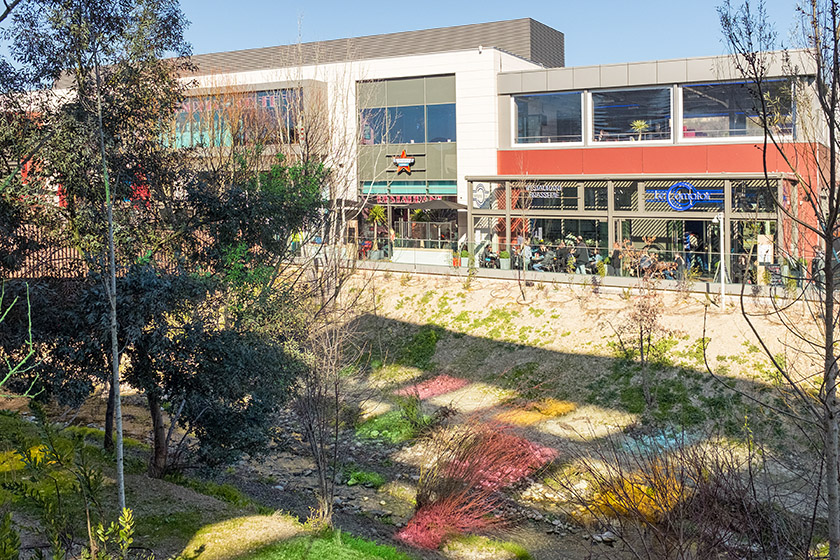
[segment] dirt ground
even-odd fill
[[[633,299],[627,291],[543,283],[521,288],[516,282],[376,272],[359,274],[354,285],[371,293],[370,307],[358,324],[372,358],[371,376],[359,382],[366,386],[363,408],[368,416],[394,408],[394,394],[425,380],[446,379],[453,388],[430,386],[422,404],[429,414],[443,407],[454,411],[453,422],[479,418],[507,424],[521,437],[562,454],[589,441],[617,434],[637,421],[637,415],[602,403],[592,403],[592,394],[609,378],[615,354],[616,333]],[[706,295],[663,294],[662,324],[676,343],[670,350],[675,365],[697,377],[709,375],[697,342],[707,337],[706,359],[711,368],[733,382],[766,387],[766,358],[758,339],[734,300],[724,312]],[[412,496],[424,457],[422,445],[392,445],[380,442],[356,440],[351,443],[344,461],[382,474],[388,482],[380,489],[341,485],[337,493],[336,524],[348,532],[400,547],[417,558],[483,558],[481,553],[406,550],[393,536],[413,516]],[[233,468],[204,475],[237,486],[260,503],[305,519],[314,504],[315,476],[299,431],[290,413],[277,418],[282,436],[265,458],[242,461]],[[530,477],[520,482],[507,507],[508,525],[496,537],[522,544],[535,559],[623,558],[619,551],[593,541],[591,530],[569,524],[538,477]],[[787,329],[767,313],[771,303],[747,296],[745,306],[772,354],[787,354],[796,344]],[[407,341],[428,325],[441,330],[428,368],[395,363]],[[126,434],[144,442],[150,442],[150,426],[143,396],[128,389],[124,402]],[[104,415],[104,398],[99,394],[78,411],[65,411],[63,419],[82,425],[99,426]],[[548,413],[533,406],[548,399],[564,407],[561,413]],[[171,553],[187,543],[167,542],[165,553]],[[218,504],[196,504],[199,508],[213,510]],[[808,325],[808,316],[801,315],[801,324]]]

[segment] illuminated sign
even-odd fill
[[[415,158],[411,156],[407,156],[404,149],[401,154],[393,158],[393,162],[397,167],[397,175],[404,171],[410,175],[411,173],[411,167],[415,162]]]
[[[418,195],[376,195],[376,204],[412,204],[426,202],[432,200],[441,200],[442,196]]]
[[[697,204],[705,204],[722,205],[724,202],[723,189],[713,189],[697,188],[689,182],[682,181],[674,184],[669,189],[652,189],[646,190],[647,200],[655,202],[666,202],[671,209],[681,212],[689,210]]]

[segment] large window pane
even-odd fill
[[[190,119],[189,102],[185,101],[180,109],[176,112],[175,121],[175,146],[178,148],[185,148],[192,147],[192,143],[190,133]]]
[[[456,132],[455,103],[451,104],[431,105],[426,106],[427,116],[427,134],[429,143],[446,142],[452,142],[456,141]]]
[[[257,109],[266,116],[266,120],[270,123],[272,128],[278,130],[289,130],[293,129],[297,118],[302,110],[302,100],[298,90],[292,89],[281,89],[283,90],[263,91],[257,92]]]
[[[385,127],[386,125],[384,108],[375,108],[371,109],[363,109],[361,112],[361,144],[366,145],[382,144],[385,140]]]
[[[682,87],[683,103],[683,134],[684,138],[704,137],[763,136],[763,130],[759,116],[760,98],[755,83],[715,83],[713,84],[701,84]],[[773,81],[762,84],[762,90],[768,112],[768,121],[774,126],[777,133],[792,134],[792,99],[789,81]]]
[[[388,117],[388,128],[389,142],[393,144],[414,143],[425,143],[425,115],[424,106],[420,105],[418,106],[389,107],[387,111]]]
[[[577,92],[519,96],[514,97],[517,115],[517,134],[516,141],[520,143],[561,142],[582,142],[581,99],[581,93]]]
[[[732,183],[732,201],[733,211],[738,212],[773,212],[775,208],[774,199],[776,185],[760,180],[754,180],[752,181],[740,181]]]
[[[596,92],[592,94],[594,115],[593,120],[594,141],[600,142],[609,141],[638,141],[671,139],[671,88],[651,89]]]

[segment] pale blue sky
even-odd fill
[[[724,54],[727,50],[722,42],[716,8],[723,0],[529,0],[477,0],[470,2],[455,0],[393,0],[386,2],[315,0],[181,0],[182,9],[192,24],[186,34],[195,54],[295,43],[300,39],[305,42],[530,17],[563,32],[565,36],[567,66],[624,62]],[[780,40],[791,46],[790,32],[795,13],[795,0],[767,0],[768,14],[776,22]]]

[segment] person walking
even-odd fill
[[[622,265],[622,254],[621,245],[617,242],[613,242],[613,250],[610,259],[610,264],[614,271],[614,275],[619,276],[623,276]]]

